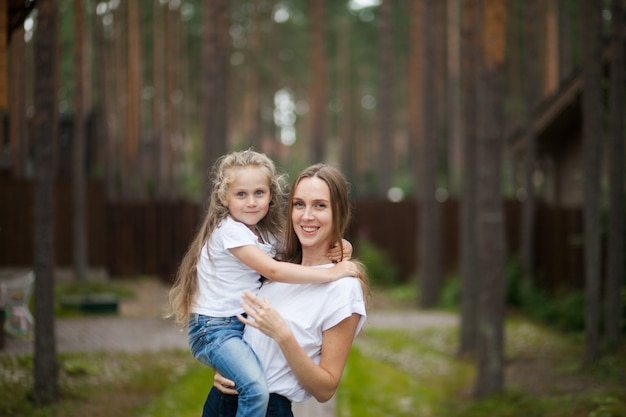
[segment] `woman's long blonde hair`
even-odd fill
[[[209,205],[202,224],[186,253],[177,272],[176,279],[169,293],[169,299],[171,314],[177,323],[184,327],[188,324],[191,309],[197,289],[197,264],[200,258],[202,248],[220,222],[226,218],[229,213],[228,207],[224,205],[229,187],[238,171],[243,168],[250,167],[256,167],[266,176],[269,183],[271,196],[268,213],[257,225],[260,231],[280,237],[284,231],[285,207],[284,175],[278,173],[272,160],[264,154],[249,150],[230,153],[219,158],[213,168],[211,174],[212,190],[209,199]]]

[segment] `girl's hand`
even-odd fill
[[[236,391],[234,382],[222,376],[219,372],[215,370],[214,373],[214,387],[224,394],[231,395],[237,395],[239,391]]]
[[[290,335],[291,331],[282,316],[276,311],[267,298],[263,300],[248,291],[244,291],[241,304],[249,318],[245,318],[241,315],[236,316],[246,325],[253,327],[259,330],[268,336],[279,342]]]
[[[335,266],[330,269],[337,272],[336,279],[347,277],[360,277],[360,271],[358,267],[355,263],[351,261],[345,260],[338,262]]]
[[[331,247],[329,249],[326,256],[334,263],[344,260],[349,260],[353,252],[353,248],[350,242],[345,239],[342,239],[343,249],[343,254],[339,242],[336,243]]]

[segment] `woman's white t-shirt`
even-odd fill
[[[355,335],[359,332],[364,323],[366,316],[365,305],[360,281],[356,278],[344,278],[330,283],[304,284],[295,284],[267,281],[259,291],[258,296],[262,298],[267,297],[288,324],[298,342],[313,361],[319,365],[321,359],[322,333],[355,313],[361,316]],[[312,397],[298,382],[280,348],[274,340],[251,326],[245,326],[244,339],[252,348],[259,358],[263,367],[270,392],[280,394],[295,402],[301,402]]]
[[[252,245],[257,246],[271,257],[275,255],[276,237],[263,235],[263,243],[259,242],[257,236],[244,224],[236,221],[228,215],[213,232],[209,240],[203,246],[197,268],[198,289],[191,310],[194,313],[217,317],[229,317],[244,312],[240,303],[244,289],[256,293],[260,287],[260,274],[243,263],[232,254],[230,249]]]

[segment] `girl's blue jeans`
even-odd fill
[[[265,417],[269,399],[269,393],[262,367],[256,355],[242,338],[244,326],[236,317],[212,317],[196,314],[191,314],[188,329],[188,339],[191,351],[196,359],[218,371],[225,377],[235,382],[235,388],[239,393],[236,417]]]
[[[238,403],[237,396],[231,395],[227,395],[222,393],[213,386],[208,395],[204,405],[202,417],[232,417],[236,416]],[[270,396],[266,417],[294,417],[292,410],[292,403],[286,398],[277,394],[272,393]]]

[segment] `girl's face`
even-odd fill
[[[329,247],[332,234],[333,219],[329,188],[326,182],[316,177],[303,178],[297,185],[293,195],[293,205],[291,208],[291,218],[294,230],[303,248],[314,249],[319,249],[325,254]]]
[[[225,200],[223,203],[229,210],[230,215],[236,220],[246,225],[254,231],[255,225],[265,217],[268,212],[271,198],[269,180],[265,172],[261,168],[252,167],[237,168],[234,173],[233,178],[228,187]]]

